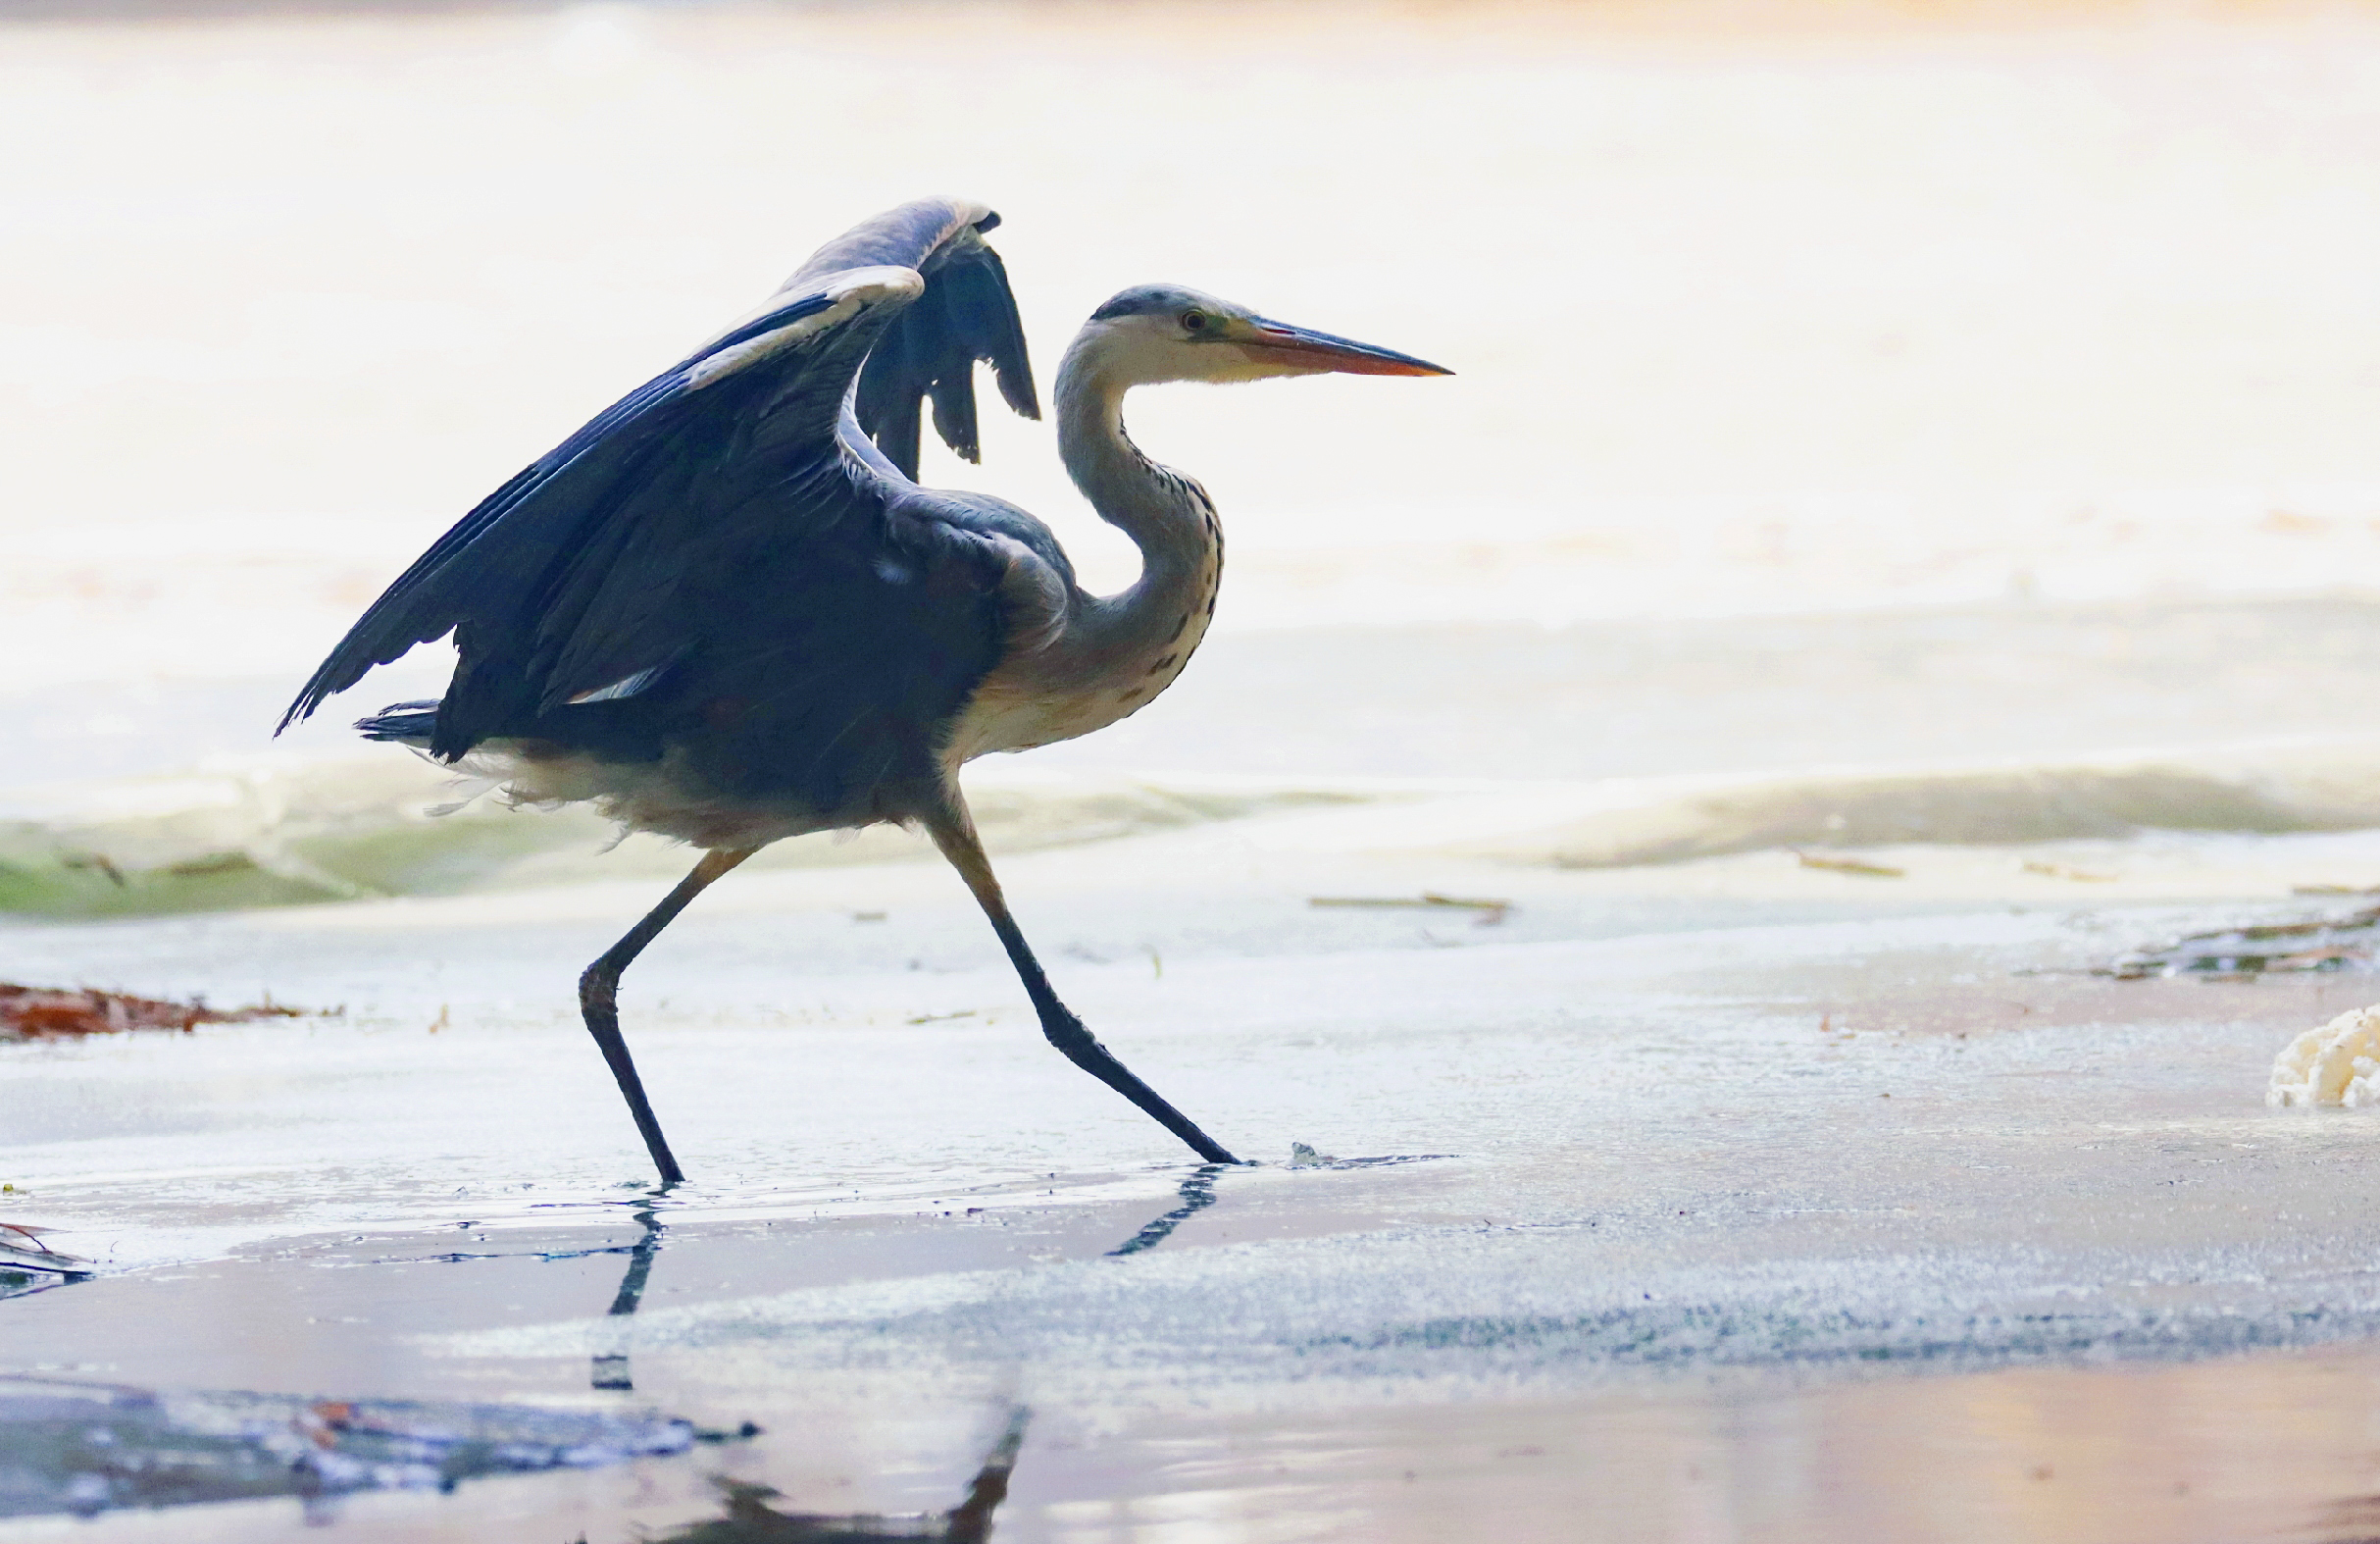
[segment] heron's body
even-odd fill
[[[926,827],[983,901],[1059,1048],[1215,1159],[1230,1156],[1116,1063],[1058,1003],[1014,926],[967,818],[957,771],[969,758],[1075,739],[1144,706],[1179,675],[1212,619],[1223,556],[1220,524],[1202,488],[1141,456],[1122,430],[1121,403],[1132,386],[1168,379],[1237,380],[1329,369],[1406,374],[1443,373],[1403,356],[1265,322],[1206,297],[1158,285],[1123,293],[1099,310],[1069,350],[1057,384],[1060,452],[1079,489],[1140,548],[1142,576],[1116,597],[1087,595],[1049,529],[1003,500],[915,484],[921,401],[956,450],[975,455],[974,363],[988,360],[1011,406],[1037,413],[1021,329],[998,258],[981,239],[997,219],[983,207],[932,199],[893,210],[824,248],[768,304],[611,408],[488,498],[389,588],[308,683],[292,718],[416,644],[453,632],[460,663],[444,699],[390,707],[358,727],[497,777],[520,803],[589,801],[628,828],[678,838],[710,852],[691,877],[582,982],[588,1017],[666,1179],[678,1176],[619,1034],[613,993],[619,971],[699,890],[763,845],[804,833],[894,820]]]

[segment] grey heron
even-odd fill
[[[1069,346],[1055,384],[1059,456],[1089,503],[1139,546],[1143,572],[1119,595],[1087,594],[1050,529],[1012,503],[916,484],[923,405],[955,452],[979,459],[973,367],[987,362],[1004,399],[1024,417],[1039,416],[1023,332],[1001,259],[983,239],[999,218],[982,204],[928,198],[869,220],[822,248],[760,307],[613,405],[488,496],[396,580],[336,645],[287,710],[282,728],[416,645],[452,634],[459,661],[442,700],[396,704],[357,723],[363,734],[490,769],[517,802],[588,801],[626,829],[659,833],[704,849],[686,879],[582,975],[581,1007],[665,1184],[683,1179],[621,1034],[616,992],[624,969],[702,891],[765,845],[805,833],[890,821],[924,827],[988,917],[1052,1045],[1215,1163],[1233,1156],[1122,1065],[1060,1001],[1014,920],[971,820],[957,774],[968,759],[1078,738],[1132,713],[1171,685],[1208,630],[1224,546],[1215,507],[1200,485],[1146,458],[1126,435],[1120,409],[1133,386],[1172,381],[1237,382],[1328,372],[1427,377],[1451,373],[1410,356],[1284,324],[1178,284],[1133,286],[1098,307]]]

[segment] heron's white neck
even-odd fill
[[[1031,748],[1087,734],[1137,711],[1168,687],[1199,643],[1211,619],[1221,564],[1222,537],[1211,505],[1196,485],[1150,462],[1128,439],[1121,421],[1121,400],[1133,386],[1170,377],[1150,370],[1145,350],[1137,351],[1094,324],[1078,336],[1061,366],[1055,390],[1060,458],[1095,512],[1133,539],[1143,560],[1140,577],[1120,594],[1097,598],[1070,590],[1047,635],[1014,653],[981,684],[943,750],[950,767],[989,751]]]
[[[1133,386],[1163,379],[1128,340],[1094,326],[1078,335],[1060,366],[1055,388],[1058,447],[1067,472],[1095,511],[1136,542],[1143,568],[1135,584],[1120,594],[1093,599],[1069,631],[1081,630],[1075,642],[1095,657],[1118,659],[1152,651],[1161,657],[1175,643],[1184,658],[1202,635],[1211,615],[1222,556],[1222,534],[1211,504],[1196,484],[1151,462],[1128,437],[1121,417],[1123,398]]]

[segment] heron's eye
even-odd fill
[[[1205,313],[1197,310],[1191,310],[1182,314],[1181,324],[1186,330],[1194,333],[1203,330],[1208,324],[1209,319]]]

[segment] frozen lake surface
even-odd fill
[[[2218,921],[2304,911],[2269,876],[2324,881],[2380,861],[2363,835],[1869,851],[1910,871],[1882,881],[1758,852],[1654,869],[1562,870],[1460,855],[1461,798],[1288,811],[1011,856],[1009,887],[1074,1004],[1121,1055],[1258,1166],[1199,1170],[1139,1115],[1049,1053],[963,894],[937,864],[902,860],[747,875],[706,898],[629,979],[629,1031],[692,1182],[663,1199],[570,1004],[568,981],[647,899],[633,883],[5,931],[25,974],[344,1006],[342,1016],[8,1049],[11,1209],[106,1272],[5,1304],[9,1370],[145,1387],[646,1412],[754,1436],[595,1470],[350,1498],[336,1515],[354,1537],[476,1538],[498,1525],[617,1539],[717,1512],[707,1473],[772,1485],[805,1510],[886,1514],[950,1508],[1016,1404],[1034,1413],[998,1536],[1045,1540],[1436,1538],[1461,1518],[1501,1518],[1518,1536],[1732,1538],[2082,1536],[2161,1541],[2324,1536],[2325,1504],[2368,1492],[2380,1387],[2361,1360],[2303,1356],[2380,1332],[2368,1115],[2265,1109],[2263,1074],[2287,1036],[2369,996],[2368,976],[2125,981],[2086,973],[2125,948]],[[108,1518],[107,1536],[263,1539],[306,1526],[293,1500]],[[1511,912],[1311,906],[1312,897],[1417,897],[1423,890],[1511,901]],[[2289,1423],[2227,1445],[2242,1389],[2286,1408]],[[2021,866],[2046,859],[2136,870],[2087,884]],[[1912,1462],[1939,1467],[1940,1487],[1907,1493],[1884,1477]]]

